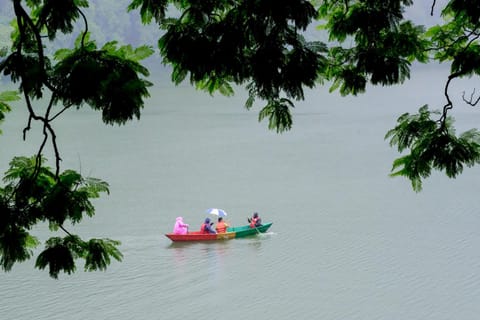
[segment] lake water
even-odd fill
[[[57,125],[63,170],[69,168],[109,181],[112,193],[96,201],[97,216],[70,230],[84,237],[107,237],[122,241],[123,263],[113,262],[106,272],[83,272],[82,267],[72,276],[61,274],[59,280],[50,279],[47,272],[33,269],[33,261],[15,266],[13,271],[0,274],[0,320],[79,320],[92,319],[115,320],[144,319],[214,319],[222,316],[231,319],[296,319],[349,320],[398,319],[473,320],[480,314],[480,239],[479,168],[468,169],[455,181],[437,173],[425,181],[422,193],[414,193],[406,179],[388,177],[392,161],[398,154],[382,139],[401,113],[416,110],[425,103],[441,104],[442,79],[422,72],[406,86],[375,90],[356,98],[341,98],[322,89],[307,94],[307,100],[296,105],[293,131],[279,135],[266,129],[266,123],[257,123],[257,109],[250,111],[244,110],[245,93],[232,98],[212,97],[186,86],[174,88],[166,84],[154,86],[141,119],[120,127],[102,125],[99,114],[87,109],[68,113]],[[217,243],[173,244],[163,234],[171,231],[176,217],[181,216],[195,229],[200,225],[209,206],[226,209],[231,224],[240,225],[256,210],[265,222],[272,221],[273,225],[266,235]],[[4,172],[12,155],[33,155],[37,143],[34,130],[23,143],[20,136],[27,119],[19,112],[13,112],[2,126],[0,168]],[[479,115],[470,110],[460,109],[456,114],[459,132],[479,124]],[[47,227],[40,226],[35,233],[43,240],[48,236]]]

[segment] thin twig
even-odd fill
[[[81,10],[77,8],[78,11],[82,17],[84,21],[85,26],[85,30],[83,31],[81,43],[81,47],[84,48],[84,43],[86,36],[88,32],[88,22],[85,15],[84,14]]]
[[[463,92],[462,97],[463,101],[467,104],[471,106],[476,106],[480,100],[480,95],[474,102],[475,89],[474,89],[470,96],[470,99],[467,100],[465,97],[465,91]]]
[[[440,128],[442,131],[447,129],[446,128],[446,121],[448,113],[448,111],[452,109],[453,107],[453,103],[450,98],[449,93],[449,87],[452,80],[460,76],[464,73],[460,72],[456,72],[449,75],[448,79],[445,85],[444,91],[444,95],[447,101],[447,102],[443,107],[442,115],[439,120],[440,124],[441,124]]]
[[[59,228],[61,229],[70,236],[71,236],[73,235],[69,233],[63,226],[64,225],[60,225]]]

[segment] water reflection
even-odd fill
[[[190,284],[197,286],[216,286],[221,283],[228,272],[228,256],[231,256],[234,248],[229,242],[223,242],[185,243],[172,243],[167,248],[167,255],[172,261],[173,271],[171,275],[174,277],[173,281],[184,282],[186,277]]]

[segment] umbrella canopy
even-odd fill
[[[206,210],[207,215],[208,214],[211,214],[216,215],[220,217],[224,217],[227,216],[227,212],[221,209],[215,208],[210,208]]]

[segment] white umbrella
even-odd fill
[[[214,208],[210,208],[206,210],[207,215],[208,214],[211,214],[216,215],[220,217],[224,217],[227,216],[227,212],[222,209]]]

